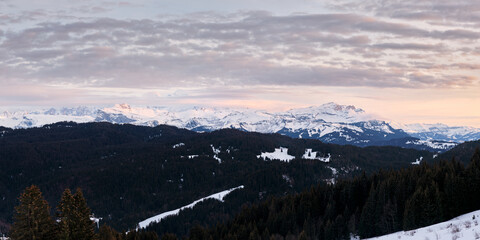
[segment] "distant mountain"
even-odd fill
[[[418,138],[422,140],[436,140],[440,141],[461,142],[476,140],[480,139],[480,129],[471,127],[461,126],[450,126],[443,124],[437,123],[439,124],[393,124],[396,128],[403,129],[407,133],[413,137]]]
[[[165,124],[200,132],[207,132],[220,129],[230,128],[253,132],[268,133],[278,133],[296,138],[318,139],[326,143],[349,144],[363,147],[378,145],[391,145],[437,152],[442,152],[451,148],[460,142],[480,139],[480,129],[469,127],[451,127],[440,124],[431,125],[411,124],[405,125],[379,120],[359,108],[332,103],[328,103],[321,106],[295,109],[283,112],[271,112],[248,109],[222,108],[188,107],[133,107],[127,104],[119,104],[109,107],[52,108],[41,110],[4,112],[0,114],[0,126],[15,128],[29,128],[62,121],[73,121],[78,123],[91,122],[107,122],[119,124],[131,124],[145,126],[154,126]]]

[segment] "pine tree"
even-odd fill
[[[178,239],[175,234],[169,233],[165,233],[161,238],[161,240],[176,240]]]
[[[75,223],[74,218],[75,212],[74,199],[70,189],[66,189],[63,193],[59,204],[57,207],[57,216],[59,220],[57,224],[58,224],[59,234],[59,238],[63,240],[68,240],[72,239],[73,232],[75,228]]]
[[[110,227],[106,225],[102,225],[99,230],[97,237],[98,240],[123,240],[122,235]],[[167,239],[170,240],[172,239]]]
[[[82,192],[81,189],[77,189],[77,190],[74,196],[74,200],[78,216],[78,223],[77,221],[79,231],[77,237],[74,239],[83,240],[81,239],[87,240],[94,239],[95,233],[94,234],[95,228],[94,222],[90,219],[91,213],[91,211],[87,204]]]
[[[24,192],[19,198],[20,204],[15,208],[16,212],[14,217],[15,221],[10,232],[12,240],[47,240],[56,239],[56,234],[54,221],[50,215],[50,208],[48,204],[44,199],[40,190],[37,186],[33,185],[26,188]]]
[[[94,226],[93,222],[90,218],[91,212],[86,203],[86,201],[81,190],[77,188],[77,192],[72,196],[70,189],[66,189],[62,195],[61,201],[58,206],[59,228],[59,233],[60,239],[65,240],[90,240],[94,238]]]

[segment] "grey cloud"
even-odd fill
[[[407,50],[431,50],[438,51],[444,48],[442,47],[444,46],[437,44],[429,44],[409,43],[382,43],[380,44],[376,44],[371,46],[374,48],[386,49]]]
[[[385,48],[399,56],[406,50],[426,50],[441,54],[448,50],[443,45],[411,42],[389,43],[382,39],[394,35],[399,39],[403,38],[432,39],[437,40],[445,38],[451,41],[475,37],[474,33],[462,29],[447,31],[431,31],[410,25],[394,23],[354,14],[325,14],[276,16],[263,12],[247,12],[226,16],[209,14],[195,18],[188,16],[181,18],[153,20],[118,20],[105,18],[91,21],[77,21],[65,24],[50,22],[40,23],[35,27],[17,31],[7,31],[0,40],[0,65],[5,76],[28,82],[67,83],[85,86],[120,87],[159,87],[229,85],[299,85],[334,86],[411,87],[446,87],[454,85],[467,85],[476,83],[468,76],[455,76],[441,72],[435,76],[416,74],[406,75],[390,69],[404,67],[404,72],[413,72],[412,65],[405,62],[396,65],[382,64]],[[360,57],[371,58],[368,62],[350,59]],[[336,56],[336,50],[343,55]],[[373,36],[371,32],[381,36]]]
[[[424,0],[420,1],[414,0],[392,0],[380,2],[376,0],[355,1],[349,0],[333,0],[328,2],[332,8],[345,11],[366,12],[372,12],[378,16],[410,20],[428,21],[436,24],[445,25],[450,25],[454,26],[460,23],[480,23],[480,2],[468,0]]]

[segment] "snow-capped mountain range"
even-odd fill
[[[11,128],[21,128],[38,127],[48,124],[63,121],[71,121],[80,123],[89,122],[99,122],[103,121],[120,124],[125,123],[148,126],[155,126],[161,124],[165,124],[200,132],[228,128],[265,133],[278,133],[297,138],[312,138],[331,143],[344,144],[350,144],[359,146],[382,145],[391,145],[436,151],[444,151],[461,142],[480,139],[480,129],[469,127],[452,127],[442,124],[402,124],[380,120],[359,108],[332,103],[328,103],[321,106],[295,109],[283,112],[269,112],[261,110],[226,108],[184,107],[133,107],[127,104],[118,104],[111,107],[95,107],[53,108],[29,111],[21,110],[0,112],[0,126]]]

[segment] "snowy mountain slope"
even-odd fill
[[[370,240],[386,240],[393,239],[414,240],[437,239],[444,239],[467,240],[480,239],[480,210],[478,210],[473,212],[465,214],[448,221],[418,229],[408,231],[404,231],[378,237],[370,238]]]
[[[449,126],[441,123],[435,124],[407,124],[391,123],[391,125],[397,128],[402,129],[407,133],[413,137],[418,138],[422,140],[432,140],[443,141],[460,142],[476,140],[480,139],[480,129],[472,127],[462,126]]]
[[[398,146],[436,151],[442,151],[447,150],[457,142],[480,139],[480,129],[465,127],[450,127],[440,124],[432,125],[410,124],[406,125],[378,120],[373,116],[356,107],[328,103],[323,105],[314,107],[294,109],[283,112],[271,112],[249,109],[221,108],[191,107],[133,107],[127,104],[119,104],[109,107],[50,108],[44,110],[22,111],[3,111],[0,115],[0,126],[12,128],[22,128],[37,127],[61,121],[88,122],[99,122],[103,121],[120,124],[126,123],[147,126],[154,126],[165,124],[201,132],[229,128],[265,133],[278,133],[296,138],[305,138],[318,139],[325,142],[340,144],[350,144],[360,146],[382,145],[391,144]],[[403,140],[410,137],[416,138],[408,144]],[[434,141],[442,141],[448,143],[437,145]]]
[[[161,221],[163,219],[170,216],[177,215],[178,215],[180,211],[190,208],[192,208],[199,203],[205,200],[210,199],[215,199],[219,201],[223,202],[223,200],[227,195],[235,190],[244,188],[244,186],[242,185],[237,187],[233,188],[220,192],[211,195],[200,199],[195,201],[190,204],[177,209],[162,213],[147,219],[138,223],[138,227],[137,230],[140,229],[145,228],[149,225],[153,223],[157,223]]]

